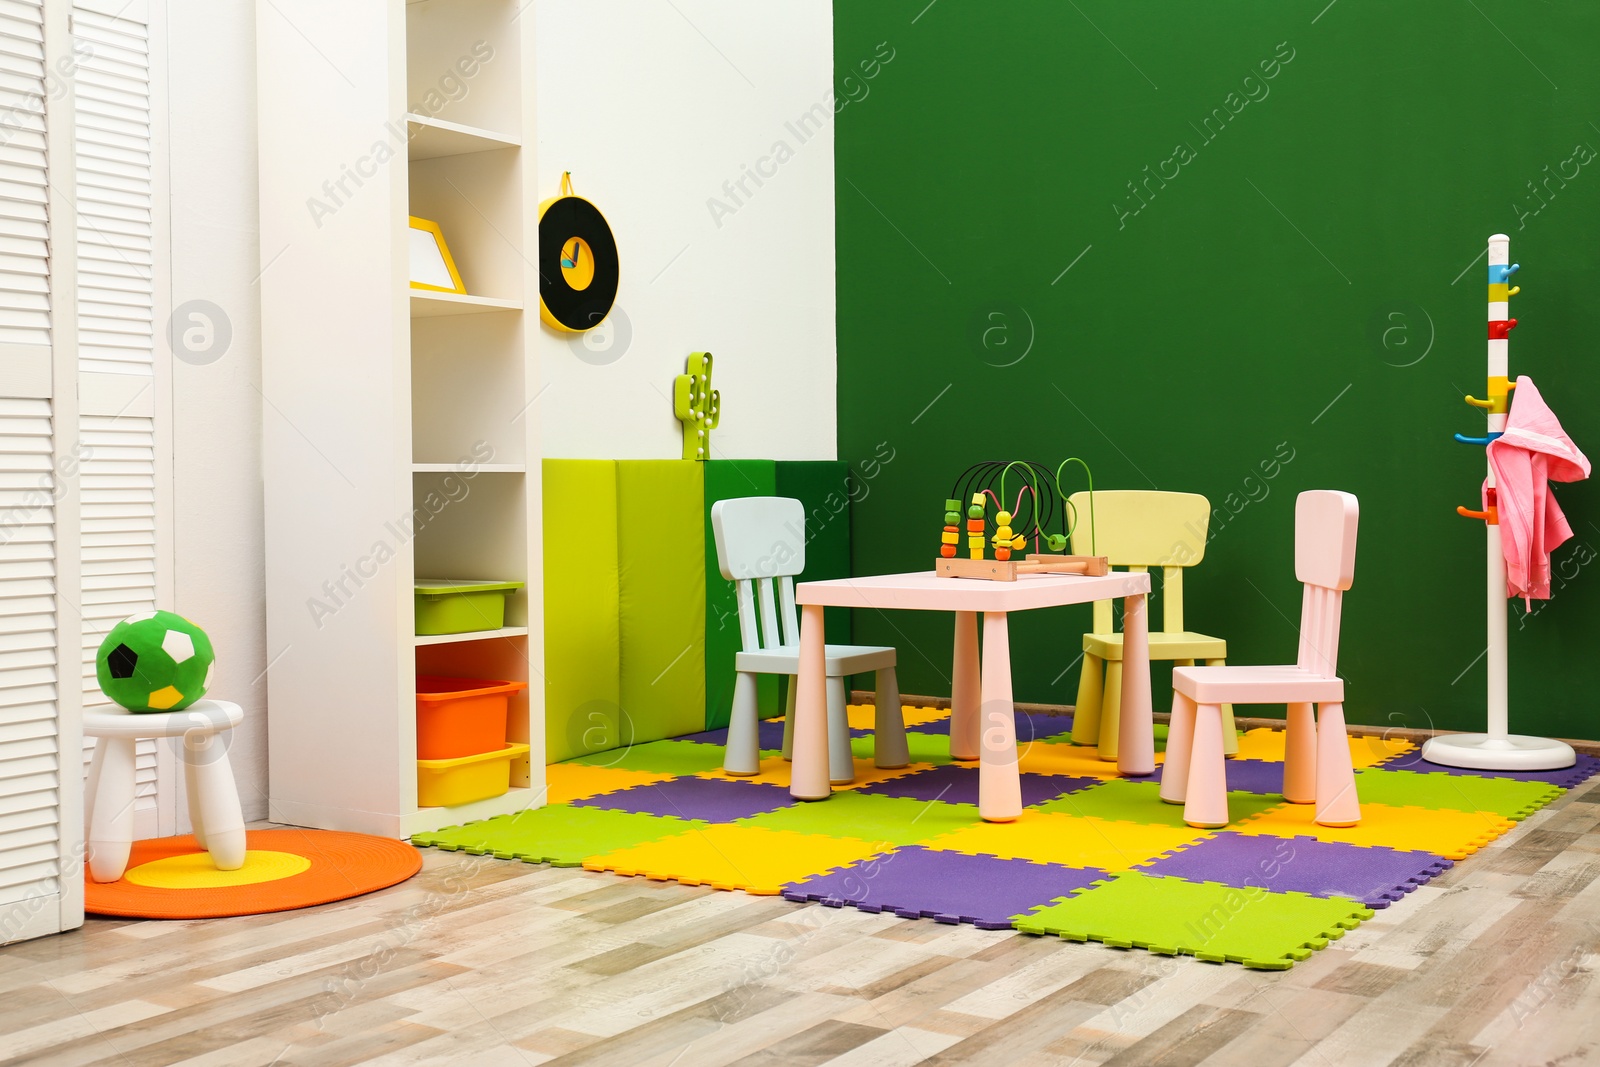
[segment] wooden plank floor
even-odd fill
[[[424,872],[406,884],[356,900],[292,913],[202,922],[128,922],[91,919],[82,931],[0,949],[0,1063],[47,1065],[201,1065],[598,1064],[705,1067],[728,1063],[772,1064],[1247,1065],[1456,1067],[1600,1063],[1600,789],[1591,782],[1531,818],[1510,835],[1287,973],[1268,973],[1085,945],[603,875],[426,851]]]

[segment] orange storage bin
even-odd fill
[[[489,680],[429,675],[418,675],[416,679],[417,733],[417,759],[422,760],[447,760],[501,750],[507,743],[508,706],[510,695],[528,687],[526,682]]]

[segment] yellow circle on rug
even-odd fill
[[[311,867],[311,861],[305,857],[285,852],[265,850],[248,850],[243,867],[232,871],[221,871],[214,866],[209,853],[199,852],[153,860],[128,870],[123,877],[130,883],[144,887],[166,889],[208,889],[255,884],[280,880],[302,873]]]

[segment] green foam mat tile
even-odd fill
[[[799,804],[739,820],[739,824],[811,834],[854,838],[870,842],[903,845],[919,843],[979,821],[978,808],[974,805],[867,794],[854,790],[838,791],[825,803]]]
[[[1183,805],[1162,803],[1159,795],[1160,783],[1155,781],[1136,781],[1128,779],[1109,779],[1092,786],[1034,806],[1040,810],[1095,817],[1110,820],[1183,827]],[[1282,797],[1231,790],[1227,795],[1230,821],[1236,822],[1284,804]]]
[[[716,770],[721,767],[724,755],[722,747],[678,740],[660,740],[577,758],[569,762],[591,766],[599,766],[681,776]]]
[[[544,807],[416,835],[411,840],[416,845],[562,867],[577,867],[593,855],[636,846],[705,826],[701,822],[661,816],[552,803]]]
[[[933,734],[907,730],[906,737],[911,762],[938,765],[951,763],[949,736],[942,734]],[[851,739],[852,757],[860,759],[870,759],[875,756],[874,737],[869,736]]]
[[[1560,796],[1566,790],[1550,784],[1502,778],[1378,769],[1364,769],[1356,772],[1356,788],[1361,801],[1399,806],[1491,812],[1519,822]]]
[[[1053,934],[1076,941],[1095,940],[1113,947],[1136,947],[1167,955],[1191,954],[1211,962],[1236,962],[1253,969],[1284,970],[1373,916],[1373,911],[1352,900],[1243,889],[1210,883],[1129,872],[1017,919],[1016,928],[1030,934]]]

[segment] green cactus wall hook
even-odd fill
[[[720,392],[710,387],[713,362],[712,354],[708,352],[695,352],[688,356],[686,373],[676,377],[674,384],[674,408],[676,417],[683,423],[683,460],[705,460],[709,454],[709,432],[718,426],[720,411]]]

